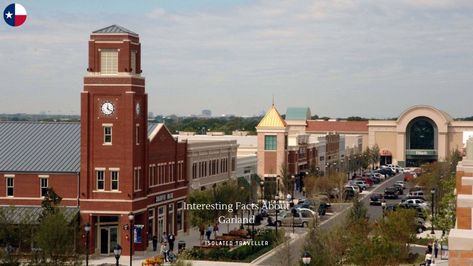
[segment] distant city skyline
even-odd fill
[[[370,118],[386,118],[395,117],[412,105],[423,104],[431,105],[457,117],[473,116],[470,101],[473,97],[471,69],[473,65],[473,2],[464,0],[411,0],[389,1],[372,0],[362,1],[309,1],[187,0],[133,1],[86,1],[62,3],[47,0],[22,3],[28,12],[28,20],[19,28],[8,27],[3,21],[0,27],[0,70],[4,78],[0,90],[0,113],[45,113],[78,114],[82,79],[86,73],[87,45],[90,32],[115,23],[140,34],[142,45],[143,69],[149,100],[149,111],[155,114],[175,114],[181,116],[200,113],[202,109],[211,109],[213,115],[230,114],[249,117],[270,108],[273,94],[277,108],[283,114],[291,106],[310,107],[313,114],[330,117],[360,116]],[[8,3],[3,2],[2,11]]]

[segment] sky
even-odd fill
[[[361,1],[339,0],[270,0],[255,1],[245,0],[91,1],[47,1],[24,0],[19,2],[27,9],[28,17],[24,25],[15,29],[0,20],[0,113],[25,113],[78,114],[80,110],[80,95],[87,66],[87,44],[92,31],[114,24],[118,24],[139,34],[142,45],[142,67],[149,99],[149,110],[156,114],[190,115],[200,113],[202,109],[210,109],[214,115],[226,114],[247,115],[259,114],[269,108],[274,95],[276,107],[284,114],[287,107],[310,107],[313,114],[332,117],[361,116],[371,118],[384,118],[395,117],[408,107],[418,104],[432,105],[456,117],[473,116],[473,110],[473,0],[365,0]],[[0,0],[0,11],[12,2]]]

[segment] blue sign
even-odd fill
[[[134,225],[134,242],[135,244],[139,244],[142,243],[142,227],[143,229],[144,225]]]

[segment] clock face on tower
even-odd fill
[[[136,103],[135,110],[137,115],[139,115],[141,110],[140,103]]]
[[[105,115],[112,115],[115,110],[115,106],[110,102],[104,102],[101,106],[101,112]]]

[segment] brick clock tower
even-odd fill
[[[89,246],[91,253],[106,255],[112,254],[116,244],[121,244],[124,255],[129,255],[131,224],[136,225],[133,249],[144,250],[148,241],[144,233],[147,229],[146,205],[147,181],[147,152],[148,147],[147,130],[147,95],[145,91],[145,79],[141,75],[141,48],[138,34],[117,25],[113,25],[93,32],[90,37],[87,74],[84,78],[84,88],[81,94],[81,167],[79,193],[81,218],[84,224],[88,222],[91,226]],[[132,223],[128,218],[130,213],[135,214]]]

